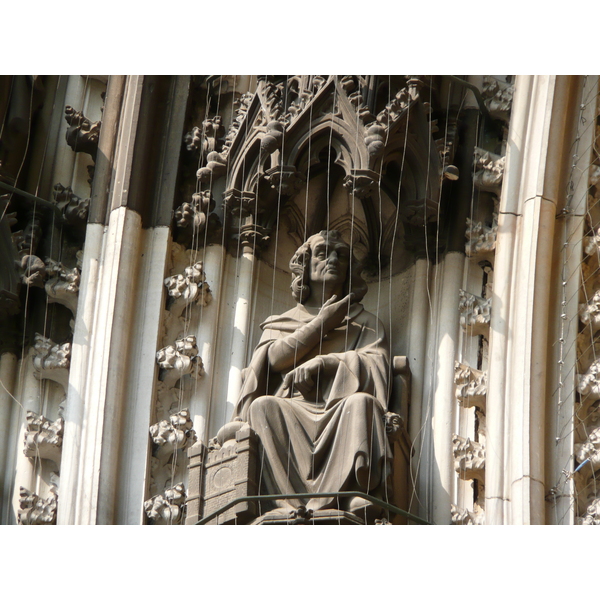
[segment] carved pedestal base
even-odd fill
[[[186,524],[192,525],[214,513],[235,499],[258,495],[258,478],[260,471],[257,434],[245,423],[234,421],[225,426],[212,442],[215,447],[208,450],[201,442],[188,449],[189,465],[189,483]],[[386,512],[374,506],[368,509],[369,515],[364,514],[366,510],[349,512],[343,510],[327,509],[314,511],[304,508],[289,511],[275,509],[272,501],[259,502],[240,502],[214,518],[206,524],[251,524],[255,525],[302,524],[365,524],[365,519],[370,523],[388,523],[386,519],[377,521]],[[392,477],[389,481],[389,487],[385,492],[385,500],[405,510],[408,508],[410,441],[401,417],[392,413],[386,413],[386,428],[393,452]],[[406,517],[390,514],[393,524],[406,524]]]
[[[188,450],[189,463],[189,488],[186,524],[194,524],[199,520],[210,515],[236,498],[258,494],[257,473],[259,463],[257,455],[257,437],[254,431],[247,426],[236,432],[235,440],[230,440],[218,449],[208,451],[204,445],[198,443]],[[247,524],[258,515],[258,508],[254,503],[240,502],[211,521],[207,524]]]

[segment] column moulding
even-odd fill
[[[231,346],[231,358],[228,381],[227,396],[226,421],[230,418],[240,393],[242,380],[241,373],[245,367],[250,324],[250,317],[252,313],[254,282],[255,257],[250,248],[245,247],[239,259],[240,263],[239,272],[239,282],[237,290],[237,299],[234,320],[234,327],[233,340]]]
[[[128,335],[132,309],[131,283],[138,261],[138,248],[141,229],[141,216],[126,207],[143,79],[136,76],[127,78],[120,116],[109,202],[115,210],[111,211],[107,227],[93,223],[88,225],[88,242],[84,254],[84,269],[89,268],[87,295],[84,311],[78,312],[74,342],[86,351],[81,353],[84,376],[80,373],[72,394],[78,400],[70,408],[76,420],[67,424],[72,430],[71,448],[66,507],[59,501],[59,523],[91,524],[112,522],[113,503],[111,499],[115,492],[115,475],[119,445],[113,438],[118,424],[124,392],[124,373],[127,366]],[[99,189],[97,200],[99,209],[103,202],[103,189]],[[79,440],[79,423],[85,424]],[[106,151],[111,154],[109,139]],[[78,325],[83,336],[78,338]]]
[[[509,320],[514,279],[513,254],[519,218],[518,198],[523,160],[523,147],[529,116],[529,100],[533,77],[520,76],[516,84],[507,143],[506,164],[500,201],[495,259],[494,264],[493,309],[491,313],[488,370],[488,392],[486,402],[486,461],[485,502],[487,524],[504,524],[506,496],[504,492],[505,459],[504,454],[505,440],[506,402]]]
[[[555,488],[554,502],[547,502],[547,523],[558,524],[575,524],[574,482],[572,478],[566,478],[564,474],[574,471],[573,459],[575,436],[573,422],[575,411],[577,372],[577,338],[579,330],[579,294],[581,283],[582,246],[587,210],[589,180],[596,134],[596,108],[599,78],[595,76],[586,76],[576,90],[576,101],[580,107],[571,111],[571,126],[578,137],[573,146],[573,165],[570,178],[575,188],[566,191],[572,194],[572,202],[568,204],[568,198],[564,198],[564,207],[568,212],[556,222],[557,232],[554,256],[554,300],[550,310],[555,317],[551,322],[551,336],[548,357],[550,364],[548,369],[549,401],[547,445],[547,488]],[[561,356],[561,334],[564,339],[562,345],[565,353]],[[563,313],[567,315],[565,320],[558,317]],[[561,379],[564,387],[559,388]],[[562,305],[563,295],[566,305]],[[562,358],[562,368],[559,362]]]
[[[203,361],[207,382],[202,388],[193,410],[194,428],[200,440],[206,444],[208,436],[208,427],[210,423],[210,417],[212,410],[211,401],[213,389],[215,382],[215,362],[218,339],[218,328],[221,305],[221,300],[223,296],[223,275],[227,256],[224,246],[214,244],[207,246],[203,257],[206,276],[214,297],[213,302],[206,307],[202,308],[201,318],[196,333],[197,341],[201,344],[199,353]]]
[[[163,284],[166,268],[167,255],[170,239],[169,227],[157,227],[141,231],[138,255],[142,255],[129,286],[140,291],[135,296],[135,313],[130,316],[131,328],[128,353],[132,358],[127,372],[122,420],[117,426],[112,440],[121,439],[120,454],[113,459],[118,461],[118,467],[112,466],[115,491],[115,499],[109,499],[108,506],[114,506],[114,522],[118,524],[143,524],[143,503],[146,498],[148,476],[150,472],[149,429],[152,421],[157,379],[156,352],[162,336],[161,326],[165,301],[165,288]],[[147,293],[148,290],[161,290],[163,293]],[[103,480],[103,487],[107,485]]]
[[[439,524],[451,524],[451,503],[454,499],[454,489],[455,479],[454,462],[451,450],[455,419],[456,401],[454,394],[454,363],[457,351],[459,332],[459,315],[457,309],[459,293],[462,282],[465,258],[464,254],[457,252],[449,252],[445,257],[441,296],[444,300],[441,305],[439,316],[439,328],[437,336],[437,363],[433,410],[433,457],[437,473],[434,468],[432,481],[433,509],[433,522]],[[457,299],[453,303],[452,298]]]
[[[508,353],[504,375],[507,382],[505,403],[508,426],[504,433],[504,465],[508,475],[504,482],[504,497],[510,500],[503,522],[514,524],[542,524],[545,520],[545,432],[549,315],[556,204],[563,190],[561,184],[566,158],[570,150],[567,132],[571,78],[565,77],[517,77],[516,87],[531,90],[525,101],[527,123],[520,143],[522,154],[517,210],[511,212],[519,215],[513,252],[513,269],[514,283],[510,292],[512,297],[508,320],[510,336],[507,347]],[[490,389],[494,388],[495,380],[490,377]],[[498,296],[501,303],[507,298]],[[495,370],[495,377],[502,375]],[[488,412],[488,424],[492,420]],[[496,407],[496,399],[491,404]]]

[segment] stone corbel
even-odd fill
[[[186,494],[183,482],[172,487],[144,502],[144,509],[151,525],[176,525],[182,522],[185,510]]]
[[[474,161],[475,173],[473,177],[473,181],[475,186],[482,191],[492,192],[498,196],[500,195],[504,172],[505,162],[505,157],[493,153],[478,147],[474,149]]]
[[[398,209],[399,218],[405,223],[412,226],[420,228],[429,223],[433,223],[437,221],[439,208],[439,204],[437,200],[430,198],[423,198],[421,199],[410,200],[401,203]]]
[[[195,303],[199,306],[207,306],[212,300],[212,295],[210,287],[206,281],[206,277],[203,270],[203,263],[200,261],[191,266],[185,268],[184,273],[169,277],[164,280],[164,283],[167,288],[169,296],[174,299],[169,309],[173,316],[179,317],[188,305]]]
[[[203,363],[201,358],[198,354],[198,350],[195,336],[191,335],[184,338],[177,340],[174,345],[170,345],[158,351],[156,355],[156,360],[161,370],[160,375],[161,380],[167,390],[173,389],[182,377],[189,375],[193,378],[198,378],[204,375]]]
[[[377,195],[379,187],[378,180],[378,176],[375,172],[368,170],[353,170],[352,173],[346,176],[343,181],[343,186],[352,194],[357,198],[364,199],[372,197]]]
[[[36,459],[39,458],[53,461],[60,468],[64,427],[64,422],[63,418],[59,418],[55,421],[50,421],[43,416],[31,411],[27,411],[27,426],[24,437],[24,453],[27,457]]]
[[[485,513],[482,508],[475,504],[474,511],[472,511],[465,508],[460,508],[452,503],[451,505],[451,520],[453,525],[485,525]]]
[[[491,316],[491,306],[492,298],[485,299],[465,291],[461,289],[459,292],[460,298],[459,302],[460,324],[467,334],[472,336],[479,335],[488,336]]]
[[[154,455],[160,458],[170,457],[176,452],[191,446],[198,440],[190,416],[189,410],[185,409],[177,413],[170,415],[169,420],[163,420],[151,426],[149,430],[155,448]]]
[[[61,183],[57,183],[54,187],[53,198],[54,202],[61,212],[65,222],[77,226],[82,226],[86,225],[91,198],[83,199],[75,195],[71,187],[64,187]]]
[[[68,384],[71,349],[71,343],[56,344],[51,340],[36,332],[33,350],[33,366],[35,370],[34,375],[37,379],[50,379],[62,385],[66,392]]]
[[[293,166],[282,166],[274,167],[266,171],[264,177],[268,181],[272,188],[281,193],[282,196],[290,196],[302,189],[307,179]]]
[[[467,229],[465,235],[467,239],[465,247],[465,252],[468,257],[474,258],[487,258],[495,252],[498,226],[497,215],[494,214],[492,225],[488,226],[481,222],[475,222],[467,217]]]
[[[591,300],[587,303],[583,303],[579,304],[579,315],[581,322],[585,325],[590,327],[593,334],[597,332],[600,328],[600,290],[597,290],[594,294]]]
[[[51,486],[49,490],[49,496],[45,499],[23,487],[20,487],[20,492],[18,516],[18,522],[22,525],[56,525],[58,494],[57,490],[58,486],[58,477],[53,473],[51,476]]]
[[[483,484],[485,481],[485,449],[483,445],[454,434],[452,440],[453,446],[454,466],[455,470],[461,479],[466,480],[477,480]]]
[[[487,389],[487,373],[470,367],[464,363],[455,362],[455,372],[454,376],[455,390],[455,396],[462,407],[467,408],[475,407],[485,413]]]
[[[240,246],[251,249],[254,254],[259,255],[268,246],[270,239],[270,234],[271,230],[269,228],[256,224],[249,224],[242,226],[239,232]]]
[[[89,154],[95,163],[101,126],[101,121],[92,122],[84,116],[83,111],[76,111],[70,106],[66,106],[65,111],[65,120],[69,126],[67,130],[66,137],[67,144],[72,148],[74,152],[83,152]]]
[[[248,217],[254,215],[256,211],[256,196],[254,192],[241,191],[234,189],[230,189],[223,193],[223,212],[235,217],[242,218]]]
[[[510,113],[514,92],[514,86],[505,82],[500,81],[490,76],[485,76],[483,80],[482,95],[485,104],[491,116],[496,119],[500,119],[507,123],[510,117]]]

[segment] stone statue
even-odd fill
[[[297,306],[281,315],[270,316],[262,325],[263,334],[244,376],[244,382],[233,417],[248,423],[261,441],[261,494],[344,491],[362,491],[389,500],[391,493],[388,477],[391,471],[391,450],[386,434],[384,420],[389,392],[389,351],[383,325],[378,318],[364,309],[360,302],[367,291],[367,285],[360,276],[361,266],[337,231],[323,231],[310,237],[297,251],[289,263],[294,277],[291,287]],[[277,501],[277,508],[269,514],[286,514],[309,511],[340,510],[365,516],[368,510],[372,518],[380,509],[360,498],[344,499],[329,497],[302,501],[295,499]]]

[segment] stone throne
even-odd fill
[[[333,509],[314,512],[301,508],[286,515],[271,516],[267,514],[272,507],[270,500],[239,500],[244,498],[261,496],[260,489],[261,468],[260,459],[260,440],[251,427],[240,419],[226,424],[210,442],[207,446],[200,442],[188,449],[189,465],[189,482],[186,525],[205,524],[221,525],[252,524],[258,525],[279,524],[407,524],[407,517],[384,509],[358,514]],[[407,512],[409,500],[411,443],[405,426],[405,421],[409,406],[411,377],[409,366],[405,356],[396,356],[393,360],[393,382],[389,405],[390,411],[384,415],[386,432],[392,449],[393,458],[387,502]]]

